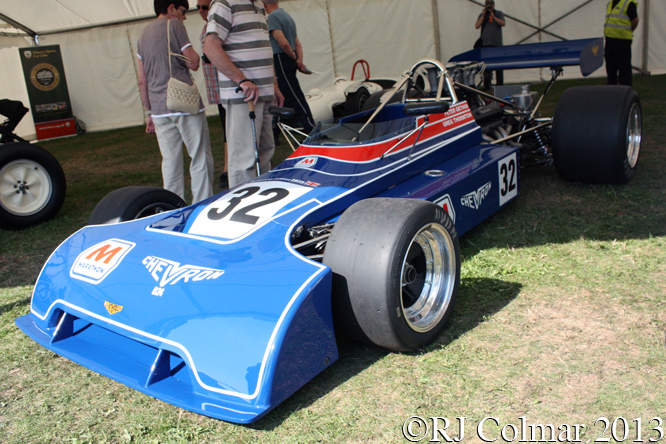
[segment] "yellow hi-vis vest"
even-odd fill
[[[636,0],[624,0],[619,2],[614,9],[612,6],[613,2],[610,0],[607,6],[607,12],[604,30],[604,35],[607,37],[621,39],[632,40],[633,34],[631,27],[631,22],[627,14],[629,4]]]

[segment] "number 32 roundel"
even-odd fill
[[[250,183],[226,194],[203,209],[188,231],[189,234],[211,236],[227,239],[236,239],[243,236],[271,219],[285,206],[312,190],[312,188],[280,181],[267,181]]]

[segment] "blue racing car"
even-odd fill
[[[622,183],[631,179],[640,153],[641,107],[635,91],[621,87],[583,87],[566,90],[552,119],[539,116],[537,95],[524,86],[511,96],[494,96],[477,90],[475,82],[484,69],[509,68],[520,62],[552,68],[553,82],[565,65],[590,63],[587,56],[601,58],[600,39],[560,43],[560,47],[525,45],[502,65],[486,53],[474,53],[446,65],[430,59],[417,62],[394,88],[368,100],[369,109],[337,121],[320,123],[281,165],[255,179],[189,207],[165,189],[132,186],[115,191],[101,201],[91,217],[91,224],[71,236],[48,258],[35,286],[29,313],[15,323],[36,342],[77,363],[142,392],[188,410],[232,422],[247,423],[257,420],[337,360],[336,332],[394,351],[415,351],[437,339],[454,307],[460,279],[459,237],[520,196],[520,167],[553,163],[565,179],[589,182]]]

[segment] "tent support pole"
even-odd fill
[[[644,11],[643,36],[642,59],[642,66],[641,73],[647,75],[651,75],[648,69],[649,55],[648,49],[649,43],[649,36],[650,6],[650,0],[644,0]]]
[[[329,30],[329,34],[331,49],[331,54],[333,70],[333,74],[334,78],[338,76],[338,72],[336,62],[335,51],[333,39],[333,32],[331,20],[330,7],[330,0],[326,0],[325,4],[326,8],[327,18]]]
[[[31,29],[20,23],[10,18],[5,15],[0,13],[0,19],[4,21],[14,27],[23,31],[27,34],[34,39],[37,35],[37,33]]]
[[[431,0],[432,5],[433,23],[434,30],[435,50],[435,55],[436,60],[441,60],[441,51],[440,32],[439,23],[438,4],[438,0]]]
[[[545,32],[551,35],[555,36],[555,35],[546,31],[546,29],[563,19],[571,15],[575,12],[595,0],[587,0],[581,4],[577,7],[544,26],[535,28],[536,31],[524,38],[515,44],[520,44],[529,39],[535,35],[541,32]],[[568,40],[561,37],[557,37],[563,40]]]

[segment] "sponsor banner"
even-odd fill
[[[72,118],[63,120],[43,123],[35,123],[37,139],[42,140],[60,137],[71,136],[76,135],[75,120]]]
[[[125,241],[117,239],[109,239],[109,240],[99,243],[87,249],[78,256],[70,271],[70,276],[75,279],[81,280],[95,285],[101,282],[120,264],[122,260],[127,254],[136,244],[132,242]]]
[[[23,70],[32,113],[35,125],[55,121],[62,121],[73,117],[61,53],[59,45],[19,48],[19,54]],[[39,140],[45,138],[40,136],[37,128]],[[55,137],[59,137],[61,133],[57,132]],[[42,131],[44,135],[50,134]]]

